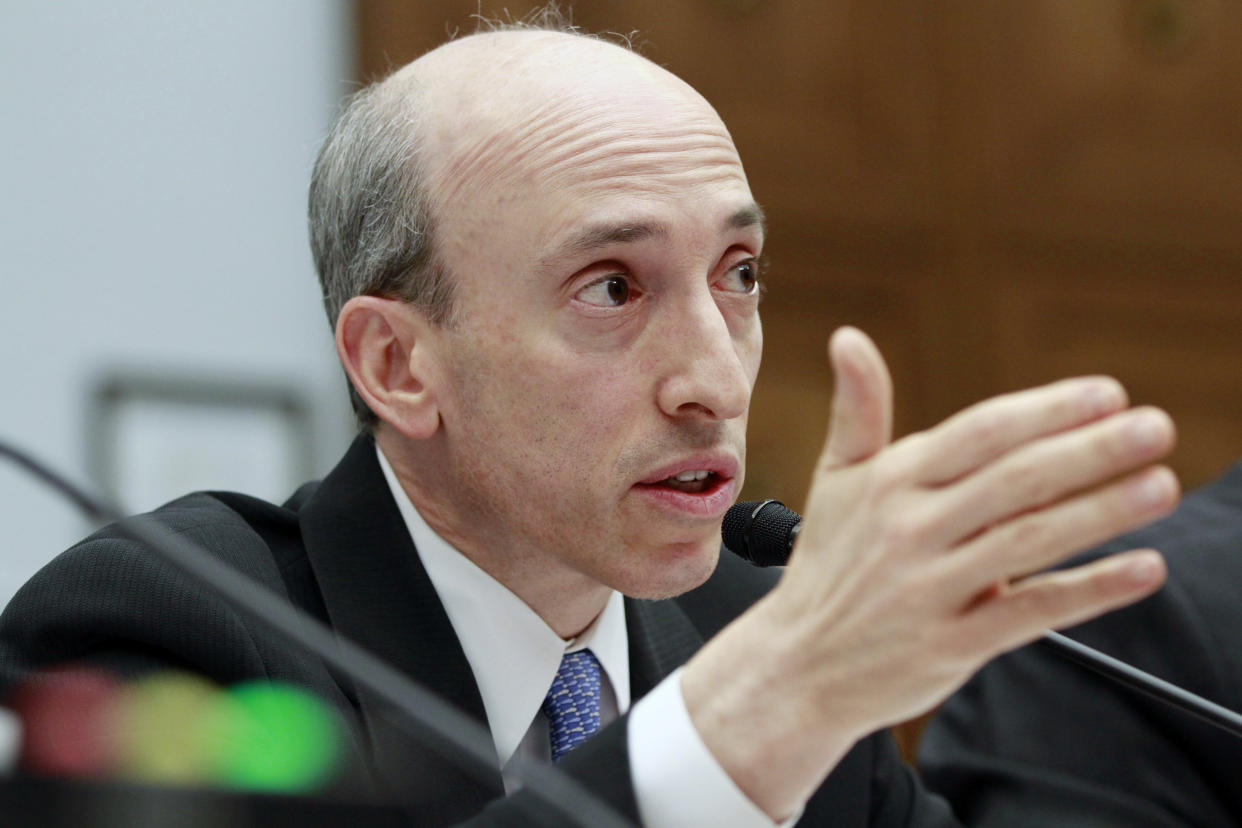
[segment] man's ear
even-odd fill
[[[435,396],[436,387],[434,354],[435,326],[417,309],[403,301],[373,296],[354,296],[343,306],[337,319],[335,338],[338,355],[354,388],[375,414],[402,434],[413,439],[423,439],[431,436],[439,426],[439,413]]]

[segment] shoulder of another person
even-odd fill
[[[1165,517],[1141,528],[1125,534],[1072,558],[1057,568],[1066,568],[1122,551],[1144,547],[1153,547],[1162,552],[1170,564],[1170,577],[1175,580],[1206,563],[1212,556],[1233,558],[1235,550],[1242,549],[1242,462],[1212,482],[1187,493],[1176,510]]]
[[[1236,595],[1242,588],[1242,464],[1212,483],[1189,493],[1174,513],[1143,528],[1120,537],[1075,558],[1066,565],[1081,563],[1133,548],[1155,548],[1165,556],[1169,575],[1166,584],[1152,595],[1132,605],[1110,612],[1065,631],[1070,637],[1227,705],[1236,705],[1242,674],[1242,656],[1231,640],[1242,614]]]

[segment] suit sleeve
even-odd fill
[[[0,663],[0,683],[5,689],[35,671],[66,664],[92,664],[128,677],[155,670],[184,670],[202,673],[224,684],[262,674],[262,657],[245,625],[226,608],[166,564],[128,542],[113,538],[101,538],[83,543],[60,556],[22,587],[0,617],[0,640],[6,649]]]

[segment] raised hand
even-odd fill
[[[829,436],[812,481],[802,531],[786,572],[773,592],[712,642],[688,666],[682,683],[687,705],[709,748],[753,799],[775,817],[787,813],[860,736],[931,709],[992,656],[1033,639],[1046,628],[1069,625],[1146,596],[1162,583],[1165,569],[1157,552],[1128,552],[1076,569],[1037,574],[1073,553],[1167,513],[1177,501],[1178,485],[1169,469],[1152,465],[1174,445],[1174,429],[1167,415],[1153,408],[1130,409],[1120,384],[1103,377],[1074,379],[981,402],[930,430],[890,443],[892,396],[888,373],[876,348],[860,331],[847,328],[834,333],[828,350],[837,380]],[[762,726],[751,731],[729,707],[746,696],[752,704],[778,698],[780,705],[766,709]],[[708,697],[708,685],[731,672],[729,692]],[[801,775],[820,761],[819,774]]]

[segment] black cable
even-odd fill
[[[117,507],[90,494],[16,448],[0,440],[0,455],[6,456],[70,500],[92,518],[116,523],[118,528],[206,586],[236,608],[282,634],[377,695],[402,714],[398,725],[427,743],[442,756],[479,779],[491,780],[498,771],[494,745],[489,731],[460,710],[282,598],[185,539],[142,517],[126,517]],[[508,765],[527,788],[573,823],[588,828],[633,828],[633,824],[562,770],[515,756]]]

